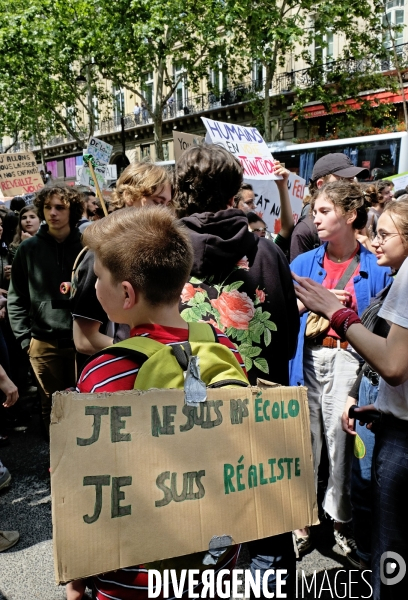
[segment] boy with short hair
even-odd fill
[[[192,269],[193,251],[187,229],[165,208],[153,207],[142,211],[129,208],[117,211],[105,218],[90,225],[84,232],[84,242],[95,254],[96,291],[98,299],[111,321],[128,324],[131,328],[131,337],[136,336],[148,337],[167,345],[186,343],[188,339],[188,325],[179,314],[179,297]],[[105,354],[101,354],[89,362],[83,371],[78,382],[77,391],[84,393],[121,391],[133,389],[138,373],[139,365],[127,356],[119,357],[109,354],[108,347]],[[94,598],[101,600],[110,597],[136,600],[148,598],[147,569],[142,565],[92,577]],[[233,547],[225,553],[214,567],[216,571],[223,568],[232,569],[236,561],[239,547]],[[79,600],[83,595],[85,584],[79,580],[67,585],[67,600]],[[226,335],[215,329],[219,342],[231,350],[242,365],[242,360],[235,347]]]

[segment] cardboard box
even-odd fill
[[[51,424],[51,475],[55,576],[58,583],[120,568],[206,550],[213,536],[229,535],[235,543],[266,537],[317,523],[317,505],[315,493],[306,388],[277,387],[208,390],[207,402],[200,408],[186,407],[182,390],[127,391],[110,394],[55,393]]]

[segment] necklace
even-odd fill
[[[329,252],[327,252],[327,255],[329,259],[337,262],[338,263],[340,263],[349,259],[353,256],[356,250],[355,248],[351,254],[348,254],[339,258],[333,256],[333,258],[330,257]]]

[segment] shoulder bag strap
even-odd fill
[[[349,281],[356,268],[360,261],[360,254],[358,251],[346,270],[336,286],[335,289],[339,290],[343,290]]]

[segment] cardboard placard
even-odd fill
[[[96,164],[94,170],[100,189],[104,188],[106,184],[106,168],[113,150],[113,146],[97,138],[91,137],[86,150],[84,150],[84,154],[90,154],[94,157]],[[90,187],[95,190],[95,184],[89,168],[84,165],[81,172],[80,184]]]
[[[114,164],[110,165],[109,164],[105,166],[105,172],[104,177],[106,181],[113,181],[117,179],[117,165]],[[76,183],[81,184],[80,181],[81,183],[82,172],[85,167],[82,165],[76,165]]]
[[[315,495],[308,407],[305,387],[277,387],[272,389],[244,388],[208,390],[207,402],[200,408],[186,407],[183,390],[150,390],[146,392],[132,391],[102,394],[55,393],[51,422],[51,468],[52,506],[55,576],[58,583],[120,568],[207,550],[213,536],[230,535],[234,543],[267,537],[317,522],[317,504]]]
[[[279,191],[274,181],[257,180],[244,178],[244,181],[252,185],[255,195],[255,211],[265,222],[270,232],[276,234],[280,232],[281,226],[280,210],[281,212]],[[289,176],[288,185],[289,197],[295,225],[299,219],[303,205],[304,188],[306,184],[306,180],[291,172]]]
[[[192,146],[196,146],[200,144],[204,140],[204,136],[190,134],[176,131],[177,130],[173,130],[173,137],[174,159],[177,163],[181,155],[186,149]]]
[[[274,174],[274,167],[272,154],[266,144],[256,127],[247,127],[236,124],[217,121],[201,117],[207,131],[206,140],[212,143],[222,145],[240,161],[244,171],[244,179],[257,179],[266,180],[281,179]]]
[[[0,187],[4,196],[11,197],[35,192],[43,188],[44,184],[41,176],[33,153],[31,152],[20,153],[0,154]]]

